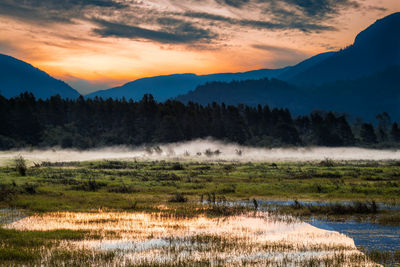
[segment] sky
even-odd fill
[[[132,0],[0,0],[0,53],[7,54],[29,63],[66,82],[83,94],[120,85],[139,78],[177,73],[187,73],[206,74],[224,72],[237,72],[265,68],[278,68],[295,64],[313,55],[323,52],[341,49],[351,44],[357,34],[378,19],[400,10],[400,0],[195,0],[150,0],[146,1]]]

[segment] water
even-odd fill
[[[344,222],[313,219],[308,222],[312,225],[321,229],[340,232],[350,237],[354,240],[356,246],[365,248],[369,250],[392,251],[400,250],[400,227],[388,226],[384,226],[376,224],[365,222],[359,222],[352,220],[348,220]]]
[[[25,213],[17,209],[11,209],[7,208],[5,209],[0,209],[0,226],[10,224],[19,220],[27,216]]]
[[[116,251],[118,256],[115,265],[140,264],[166,264],[178,261],[187,264],[198,262],[208,262],[216,265],[222,262],[234,266],[250,263],[259,266],[273,266],[278,264],[291,265],[310,264],[316,261],[326,261],[338,263],[343,259],[349,264],[358,263],[367,266],[372,263],[357,249],[353,239],[337,231],[327,230],[299,220],[290,216],[281,216],[259,211],[235,216],[211,218],[202,215],[184,218],[162,213],[95,212],[89,213],[57,212],[31,216],[10,223],[5,227],[20,230],[32,230],[43,231],[60,229],[81,230],[89,231],[101,236],[100,240],[94,239],[79,241],[66,241],[61,245],[71,250],[86,249],[97,251]]]
[[[0,222],[4,227],[21,230],[36,230],[43,231],[60,229],[83,230],[89,231],[101,236],[100,240],[94,239],[79,241],[66,241],[61,244],[69,249],[86,249],[98,251],[118,251],[117,264],[123,265],[128,262],[134,265],[139,262],[156,263],[165,263],[172,262],[178,258],[187,263],[209,259],[217,256],[216,265],[220,262],[230,262],[233,266],[244,261],[253,261],[261,264],[272,265],[288,261],[294,265],[325,259],[333,260],[339,255],[347,257],[347,261],[359,260],[362,254],[358,249],[386,251],[400,251],[400,227],[386,226],[352,220],[342,221],[334,221],[315,219],[301,221],[290,216],[280,216],[263,211],[253,212],[237,216],[213,218],[198,216],[187,218],[178,218],[169,214],[157,213],[97,212],[90,213],[58,212],[28,216],[16,209],[0,209]],[[266,201],[261,204],[292,204],[292,202]],[[242,205],[251,205],[247,202],[241,202]],[[368,260],[364,259],[364,264],[369,265]]]

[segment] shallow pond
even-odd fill
[[[342,264],[349,266],[375,266],[365,255],[358,250],[352,238],[338,232],[317,227],[289,216],[280,216],[260,211],[234,216],[210,218],[205,216],[185,217],[178,217],[165,213],[94,212],[88,213],[57,212],[31,216],[15,221],[4,227],[21,230],[37,230],[41,231],[61,229],[80,230],[86,230],[98,235],[101,239],[91,239],[80,241],[65,241],[60,245],[71,250],[87,249],[95,251],[114,251],[118,255],[115,259],[115,265],[170,264],[178,262],[183,264],[200,263],[207,263],[211,265],[223,264],[233,266],[248,264],[258,266],[273,266],[280,265],[289,266],[308,265],[316,262],[335,266]]]
[[[0,209],[0,226],[3,225],[9,224],[19,220],[27,216],[26,215],[24,212],[23,212],[17,209],[12,209],[7,208],[3,209]]]
[[[313,219],[309,221],[310,224],[321,229],[324,229],[332,231],[336,231],[345,234],[353,239],[357,247],[363,247],[369,250],[391,251],[395,251],[400,250],[400,227],[388,226],[384,226],[365,222],[361,222],[350,220],[342,222],[338,221],[329,221]]]

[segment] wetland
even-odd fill
[[[365,158],[356,160],[343,153],[330,157],[310,158],[310,151],[294,152],[305,155],[296,161],[296,156],[274,158],[265,151],[259,151],[257,159],[243,148],[230,148],[231,154],[222,146],[204,149],[201,155],[187,148],[175,149],[173,154],[164,147],[156,148],[150,153],[148,148],[110,158],[97,156],[88,158],[69,155],[65,150],[52,160],[42,153],[57,153],[57,150],[40,152],[35,159],[33,151],[3,153],[1,157],[0,178],[0,266],[239,266],[396,266],[400,261],[400,161],[396,160],[397,151],[385,151],[369,160]],[[17,168],[18,158],[25,166],[23,173]],[[88,152],[73,151],[81,156]],[[269,158],[262,158],[263,152]]]

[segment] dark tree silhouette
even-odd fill
[[[311,145],[336,146],[372,145],[378,142],[388,142],[381,138],[377,139],[373,125],[364,123],[360,127],[360,135],[355,137],[345,116],[329,112],[317,111],[308,116],[302,116],[293,119],[288,109],[270,108],[266,106],[229,105],[213,103],[205,106],[190,102],[186,104],[173,100],[158,104],[151,95],[145,95],[140,101],[103,99],[99,98],[87,99],[80,97],[75,100],[63,99],[57,96],[44,100],[36,100],[32,94],[24,93],[17,97],[9,99],[0,96],[0,149],[29,146],[40,147],[59,146],[65,148],[75,148],[84,149],[94,147],[118,145],[139,145],[182,141],[210,137],[231,142],[254,146]],[[393,123],[390,133],[387,123],[389,116],[380,114],[377,127],[393,142],[400,142],[400,131],[397,123]],[[362,143],[357,143],[358,137]],[[385,122],[380,119],[381,115]]]
[[[377,143],[377,139],[376,134],[375,134],[373,125],[368,123],[365,123],[361,125],[360,135],[362,142],[368,144],[372,144]]]

